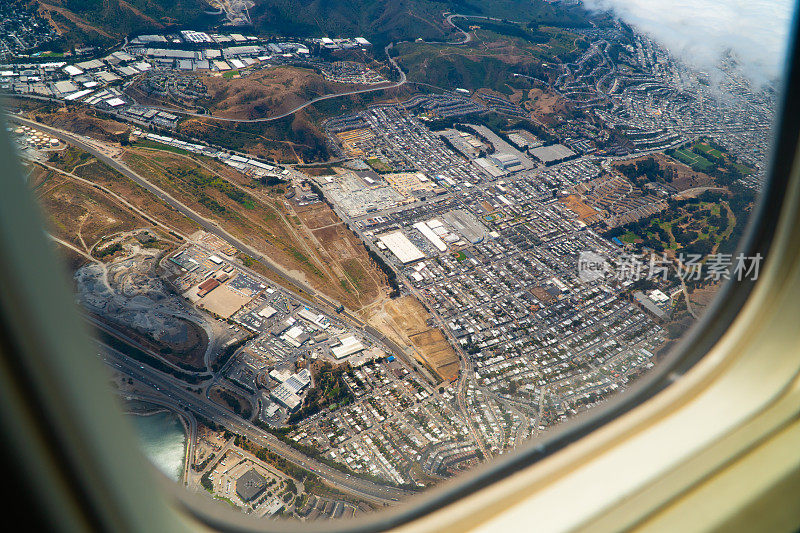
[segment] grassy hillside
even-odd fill
[[[421,38],[425,40],[448,40],[453,30],[445,24],[443,12],[473,15],[485,15],[511,20],[527,26],[529,34],[536,34],[537,26],[586,26],[585,11],[576,7],[553,6],[541,0],[498,0],[487,2],[476,0],[399,0],[388,2],[381,0],[255,0],[255,6],[249,10],[254,27],[257,32],[299,37],[322,36],[366,36],[379,48],[390,42]],[[205,0],[31,0],[40,5],[58,27],[68,45],[87,44],[107,44],[130,34],[162,30],[171,27],[202,29],[221,23],[223,18],[205,14],[211,8]]]
[[[469,21],[471,26],[481,28],[472,32],[473,38],[470,43],[460,46],[409,42],[398,45],[397,52],[399,62],[412,80],[450,89],[461,87],[473,90],[483,87],[507,94],[513,91],[514,80],[510,73],[517,73],[541,79],[546,79],[541,63],[554,63],[573,60],[581,54],[588,44],[584,38],[567,30],[542,26],[533,31],[516,24],[486,23]]]
[[[541,0],[497,0],[486,2],[475,0],[401,0],[389,2],[374,0],[256,0],[256,6],[250,11],[254,25],[259,29],[302,36],[346,36],[365,35],[379,46],[392,41],[413,40],[419,38],[426,40],[445,40],[452,31],[444,22],[443,12],[471,15],[486,15],[528,24],[533,28],[539,25],[560,26],[586,26],[586,14],[581,8],[554,6]]]
[[[109,45],[131,34],[161,31],[169,27],[175,26],[195,28],[205,28],[220,21],[220,17],[205,14],[211,8],[205,0],[36,0],[39,6],[39,11],[51,19],[61,34],[65,48],[84,45]]]

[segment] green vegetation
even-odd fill
[[[613,229],[606,233],[607,238],[617,237],[625,243],[635,243],[639,246],[649,248],[659,253],[669,250],[685,253],[707,255],[713,252],[731,238],[737,225],[737,217],[731,209],[725,195],[708,191],[696,198],[687,200],[681,203],[672,203],[665,211],[633,223]]]
[[[197,198],[199,202],[213,212],[219,214],[227,212],[226,208],[207,195],[206,190],[215,189],[241,205],[247,209],[252,209],[254,205],[252,197],[229,182],[217,176],[204,172],[197,168],[187,168],[170,166],[165,168],[165,172],[172,177],[177,178],[188,186],[191,191]]]
[[[249,402],[235,394],[222,388],[217,389],[217,393],[221,399],[225,402],[232,411],[243,418],[249,419],[252,414]]]
[[[218,500],[223,501],[227,503],[232,507],[236,509],[238,509],[238,507],[233,501],[226,497],[222,496],[215,495],[214,498]]]
[[[294,246],[290,246],[287,250],[296,261],[305,265],[311,270],[313,274],[323,279],[324,274],[320,271],[318,267],[312,263],[310,259],[303,253]]]
[[[447,88],[462,87],[470,89],[488,88],[506,95],[512,94],[515,89],[525,89],[533,87],[531,79],[511,77],[511,73],[518,73],[543,81],[547,81],[547,75],[542,63],[575,61],[589,45],[585,38],[564,28],[579,26],[586,22],[575,11],[570,15],[561,17],[562,24],[551,24],[532,21],[526,24],[504,21],[473,19],[454,19],[460,28],[472,27],[474,37],[471,42],[458,46],[445,43],[419,42],[407,42],[397,45],[397,58],[412,80]],[[542,7],[538,2],[530,2],[536,7]],[[516,13],[512,18],[520,20]]]
[[[721,146],[709,138],[702,138],[693,144],[666,151],[666,154],[690,166],[693,170],[705,173],[714,178],[718,184],[726,186],[734,183],[739,179],[754,172],[754,169],[741,163]]]
[[[675,150],[674,155],[675,158],[691,167],[694,170],[701,172],[706,172],[713,167],[713,163],[701,155],[693,152],[685,148]]]
[[[231,79],[236,76],[240,75],[240,71],[238,70],[232,70],[224,73],[223,74],[223,78],[227,79]]]
[[[272,465],[294,479],[303,480],[308,476],[314,474],[309,474],[303,469],[297,466],[266,448],[262,448],[256,445],[247,439],[235,434],[234,441],[235,445],[252,453],[259,459]]]
[[[325,2],[292,2],[288,0],[263,0],[249,10],[254,24],[259,30],[287,35],[306,36],[337,35],[365,35],[378,49],[393,41],[412,40],[418,38],[426,40],[444,40],[452,38],[442,22],[442,12],[479,15],[484,14],[502,18],[531,21],[534,31],[538,25],[564,26],[588,26],[585,10],[575,7],[550,4],[542,0],[499,0],[489,4],[473,0],[409,0],[402,2],[384,2],[376,0],[329,0]]]
[[[257,154],[281,162],[297,163],[298,157],[304,161],[313,161],[326,160],[329,154],[324,136],[316,123],[309,117],[310,107],[288,117],[270,122],[221,124],[217,122],[200,119],[185,120],[178,125],[178,132],[184,136],[202,138],[213,144],[224,146],[229,149]],[[254,113],[260,116],[266,116],[272,110],[255,106]],[[341,99],[330,99],[336,101]]]
[[[341,376],[348,370],[348,365],[339,365],[335,367],[330,362],[323,362],[315,372],[313,381],[316,386],[309,390],[300,409],[289,417],[287,423],[293,424],[317,413],[326,408],[347,405],[353,401],[354,397]]]
[[[93,336],[103,343],[133,359],[165,373],[170,374],[184,382],[191,384],[198,384],[210,378],[210,375],[204,374],[192,374],[178,370],[163,362],[162,360],[151,355],[140,348],[132,345],[100,329],[94,329]]]
[[[41,4],[63,31],[60,42],[62,49],[66,50],[70,47],[88,45],[99,46],[110,45],[127,35],[161,31],[173,25],[199,29],[206,28],[218,20],[219,16],[209,15],[205,13],[209,8],[208,4],[202,0],[42,0]],[[78,24],[60,13],[48,9],[51,5],[68,10],[88,24]]]
[[[144,138],[143,138],[136,141],[133,145],[134,147],[138,147],[161,150],[178,154],[183,155],[191,155],[188,151],[180,148],[169,145],[164,144]]]
[[[102,248],[95,249],[94,254],[98,259],[103,259],[107,257],[113,256],[116,252],[122,251],[122,244],[119,242],[115,242]]]
[[[674,169],[670,168],[662,169],[656,160],[652,157],[648,157],[631,164],[620,165],[617,169],[630,181],[641,188],[648,182],[670,183],[675,179],[676,175]]]
[[[696,144],[693,148],[693,150],[701,152],[705,156],[714,161],[719,161],[722,157],[722,153],[721,151],[706,144],[701,142]]]
[[[211,370],[214,372],[219,372],[237,350],[246,344],[252,337],[250,334],[249,336],[232,343],[224,348],[223,352],[220,355],[210,366]],[[245,265],[249,267],[247,261],[243,261]],[[254,261],[247,256],[242,256],[252,261]]]
[[[379,173],[389,173],[394,170],[384,161],[378,158],[371,158],[364,161],[374,170]]]

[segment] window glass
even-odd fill
[[[778,108],[792,6],[788,0],[743,1],[543,0],[360,2],[345,7],[292,6],[274,2],[134,2],[137,8],[73,2],[54,10],[15,0],[0,5],[0,90],[29,186],[45,210],[47,232],[70,270],[79,307],[94,332],[97,354],[109,366],[110,384],[141,439],[142,449],[168,478],[254,516],[313,520],[351,517],[379,510],[552,432],[558,425],[624,391],[652,368],[708,308],[722,284],[757,279],[765,257],[739,255],[736,247],[768,175],[773,123]]]

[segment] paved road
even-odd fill
[[[461,32],[464,38],[461,42],[448,43],[446,44],[457,45],[462,45],[471,42],[472,38],[472,33],[465,31],[456,25],[452,20],[457,17],[462,18],[466,18],[465,15],[455,14],[450,14],[446,19],[448,24],[449,24],[454,28]]]
[[[325,298],[318,291],[306,283],[291,276],[278,266],[274,264],[270,258],[260,253],[231,234],[221,227],[215,222],[204,217],[135,172],[122,162],[110,156],[97,148],[93,142],[81,136],[32,121],[15,115],[14,120],[61,139],[91,154],[153,194],[162,201],[199,225],[205,230],[217,236],[241,252],[260,261],[269,269],[296,288],[318,297]]]
[[[320,101],[352,95],[367,93],[396,88],[404,85],[407,81],[406,74],[389,54],[389,52],[393,46],[393,42],[384,47],[388,60],[401,76],[399,81],[367,88],[320,96],[307,101],[281,114],[272,116],[253,119],[243,119],[223,117],[199,113],[193,113],[183,110],[174,108],[153,106],[147,106],[152,108],[177,114],[201,118],[212,119],[218,121],[242,123],[255,123],[275,121],[284,118]]]
[[[186,391],[180,382],[145,365],[133,362],[125,355],[103,344],[103,350],[109,354],[104,360],[108,365],[154,389],[168,398],[181,408],[202,416],[246,438],[258,446],[264,447],[294,464],[317,475],[337,489],[380,504],[391,504],[411,495],[412,492],[389,486],[385,486],[341,472],[329,466],[310,458],[268,433],[224,408]]]
[[[145,394],[137,392],[131,393],[120,393],[120,395],[127,400],[135,400],[158,405],[166,408],[176,413],[185,423],[189,427],[185,427],[187,434],[187,441],[185,453],[183,470],[181,480],[186,484],[189,479],[189,472],[195,453],[195,449],[197,442],[197,422],[194,416],[176,401],[169,397],[152,394]]]
[[[292,276],[266,256],[232,235],[216,223],[204,217],[140,175],[121,162],[111,157],[95,145],[96,141],[90,140],[78,135],[17,116],[13,116],[16,121],[47,133],[74,145],[94,156],[144,188],[210,233],[214,234],[239,251],[259,261],[287,283],[312,296],[331,312],[335,312],[339,305],[308,284]],[[342,314],[358,327],[388,347],[395,355],[414,367],[434,386],[439,381],[412,359],[402,347],[345,309]],[[309,305],[315,304],[303,301]],[[294,294],[292,298],[299,298]]]
[[[265,261],[265,265],[270,266],[267,258],[231,235],[215,223],[206,219],[180,202],[158,187],[141,177],[124,164],[110,157],[79,136],[16,116],[15,120],[68,142],[88,152],[143,187],[211,233],[215,234],[239,250],[251,256]],[[311,465],[313,471],[325,479],[337,484],[341,482],[337,477],[344,479],[345,475],[321,463],[315,462],[292,448],[232,414],[211,405],[200,407],[202,400],[183,390],[183,385],[168,378],[159,376],[164,383],[169,383],[186,398],[190,398],[192,403],[184,404],[194,411],[203,414],[207,410],[217,411],[211,419],[235,431],[242,429],[246,433],[239,433],[252,438],[253,442],[277,452],[273,445],[284,451],[280,455],[301,466]],[[374,489],[373,494],[358,494],[363,497],[380,495],[382,491],[388,494],[395,491],[392,497],[385,498],[390,501],[411,493],[388,487]],[[287,281],[310,294],[317,295],[317,291],[311,287],[286,275],[280,268],[274,271]],[[405,355],[400,347],[369,326],[364,325],[365,329],[372,335],[381,339],[400,354]],[[381,486],[356,478],[348,483],[356,485],[366,483],[369,490]],[[227,416],[237,418],[234,423],[218,413],[225,412]],[[143,374],[146,367],[140,366],[140,370]],[[327,471],[327,477],[320,473]]]

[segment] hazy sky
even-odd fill
[[[781,74],[794,2],[790,0],[585,0],[586,7],[603,10],[612,9],[623,20],[649,35],[673,53],[701,67],[712,67],[726,49],[732,49],[741,60],[747,71],[755,80],[772,78]]]

